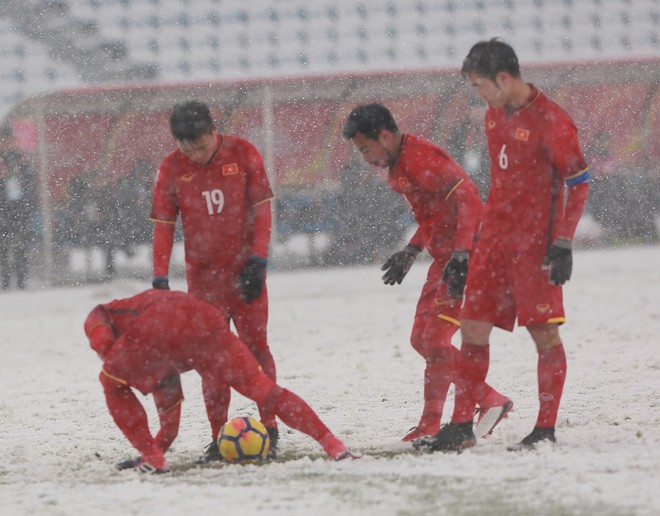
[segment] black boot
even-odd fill
[[[277,458],[278,449],[277,448],[279,437],[279,433],[278,428],[266,427],[270,440],[270,445],[268,453],[267,458],[271,460]]]
[[[443,426],[438,433],[432,436],[423,437],[412,442],[414,448],[423,451],[456,451],[460,452],[464,449],[472,447],[476,445],[476,438],[473,429],[473,422],[467,422],[465,423],[449,423]]]
[[[555,427],[549,427],[545,428],[539,427],[535,427],[531,433],[518,443],[508,447],[508,451],[513,451],[530,450],[535,448],[537,443],[546,441],[552,443],[556,443],[555,434]]]

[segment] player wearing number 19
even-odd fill
[[[219,133],[216,129],[208,106],[198,100],[175,105],[170,118],[170,128],[177,147],[160,165],[154,189],[151,220],[155,222],[153,246],[154,288],[169,289],[168,274],[177,217],[181,216],[183,232],[188,293],[217,307],[228,322],[232,321],[241,340],[246,344],[270,379],[276,382],[276,368],[267,340],[268,298],[265,284],[267,259],[271,233],[271,200],[273,195],[260,154],[250,142],[234,136]],[[277,426],[274,414],[266,409],[261,412],[261,421],[268,429],[273,445],[277,440]],[[220,458],[212,442],[206,458]]]

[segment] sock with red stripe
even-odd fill
[[[451,421],[455,423],[473,422],[476,400],[482,398],[488,388],[485,382],[489,366],[489,345],[477,345],[463,342],[461,349],[461,361],[457,369],[454,381],[456,388],[455,405]]]
[[[335,459],[339,458],[346,450],[346,448],[341,441],[337,439],[308,404],[297,395],[283,388],[277,399],[276,414],[286,425],[302,432],[317,440],[331,457]]]
[[[448,390],[454,379],[455,371],[455,355],[459,355],[458,350],[452,346],[448,346],[433,351],[427,359],[424,375],[424,406],[421,419],[418,427],[437,431],[439,428],[442,414]]]
[[[538,390],[540,406],[536,426],[543,428],[555,427],[559,407],[566,375],[567,365],[565,352],[562,344],[548,348],[539,350],[538,357]]]
[[[128,386],[120,384],[101,372],[100,378],[104,391],[108,408],[116,424],[132,445],[144,456],[153,455],[154,441],[149,431],[147,415],[142,405]]]

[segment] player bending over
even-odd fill
[[[433,259],[417,305],[411,337],[411,345],[427,361],[424,376],[424,407],[419,423],[402,440],[409,441],[435,434],[439,429],[444,405],[449,387],[460,367],[461,353],[450,343],[459,326],[459,317],[469,256],[482,207],[477,188],[460,166],[442,149],[416,136],[400,132],[390,111],[380,103],[357,106],[347,117],[343,131],[344,137],[351,141],[368,164],[388,169],[388,185],[405,198],[412,210],[419,227],[405,249],[394,254],[383,266],[385,283],[391,285],[401,283],[421,250],[426,247]],[[486,436],[508,414],[513,404],[510,399],[486,385],[477,396],[480,412],[476,429],[477,435]]]
[[[277,385],[265,375],[251,352],[230,330],[222,314],[212,306],[185,293],[162,290],[149,290],[134,296],[99,305],[90,312],[84,324],[84,329],[92,347],[104,362],[100,377],[109,411],[118,427],[140,454],[139,459],[118,464],[119,468],[135,466],[140,472],[159,473],[170,471],[164,455],[178,434],[182,396],[180,374],[193,369],[202,377],[202,389],[213,442],[227,419],[227,399],[225,392],[229,386],[256,402],[259,408],[268,407],[287,425],[316,439],[331,458],[338,460],[351,456],[346,447],[324,424],[306,402],[293,393]],[[159,414],[160,429],[156,436],[151,435],[145,410],[133,392],[132,387],[144,394],[152,394]]]

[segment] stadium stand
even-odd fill
[[[169,82],[342,72],[421,69],[432,67],[455,67],[473,41],[497,35],[509,40],[518,50],[522,61],[537,63],[614,59],[659,55],[660,5],[659,0],[412,0],[408,2],[373,0],[260,1],[216,0],[7,0],[0,16],[0,32],[2,97],[0,101],[0,117],[15,102],[32,94],[77,85],[155,80]]]
[[[63,207],[73,178],[91,176],[100,187],[111,187],[140,167],[153,170],[173,145],[166,125],[171,104],[189,97],[208,101],[222,130],[248,137],[264,152],[278,196],[303,207],[322,205],[329,212],[351,149],[341,136],[342,121],[356,102],[383,101],[394,111],[401,127],[444,145],[472,174],[483,174],[484,165],[480,126],[483,109],[456,72],[465,53],[475,41],[500,35],[516,47],[528,77],[561,102],[576,119],[586,151],[601,144],[603,130],[607,133],[608,169],[595,159],[594,175],[609,175],[612,170],[643,179],[621,187],[633,192],[657,184],[660,132],[659,50],[660,0],[470,0],[464,1],[300,0],[249,2],[234,0],[8,0],[0,16],[0,118],[7,118],[27,150],[36,151],[39,130],[45,135],[41,169],[54,214]],[[329,227],[326,222],[304,226],[310,232]]]

